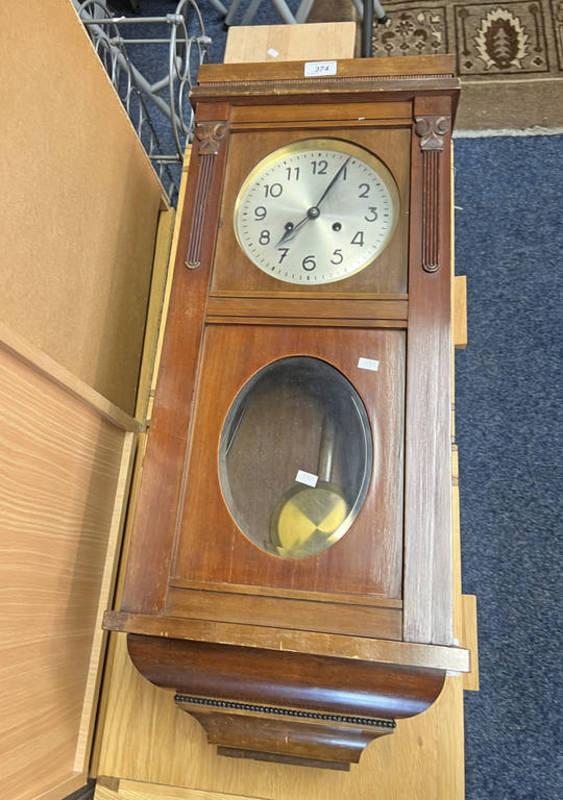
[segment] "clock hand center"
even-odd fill
[[[316,206],[312,206],[307,212],[305,217],[302,218],[298,223],[294,224],[290,222],[286,223],[285,227],[285,231],[281,238],[275,246],[278,247],[287,242],[293,240],[297,233],[305,224],[311,220],[316,219],[320,216],[320,209]]]

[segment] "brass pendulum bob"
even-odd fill
[[[348,514],[349,509],[342,490],[331,481],[333,466],[335,431],[333,421],[327,416],[323,422],[319,451],[318,476],[315,486],[298,483],[285,492],[272,513],[270,531],[271,542],[275,553],[285,558],[301,558],[323,551],[343,535],[342,526]]]

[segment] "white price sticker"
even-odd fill
[[[380,362],[378,360],[362,357],[360,357],[358,363],[358,368],[374,371],[378,371]]]
[[[318,77],[336,75],[337,73],[337,61],[318,61],[316,62],[306,62],[304,68],[304,77]]]
[[[307,472],[302,470],[298,470],[295,481],[312,487],[316,487],[318,480],[318,476]]]

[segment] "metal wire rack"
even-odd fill
[[[180,0],[173,14],[152,17],[114,16],[104,0],[73,0],[74,5],[146,151],[157,172],[172,204],[177,196],[184,150],[193,133],[193,113],[187,96],[212,39],[206,35],[202,16],[195,0]],[[164,74],[154,80],[143,73],[135,63],[134,53],[141,48],[153,47],[153,61],[158,69],[161,63]],[[136,60],[145,64],[147,59],[142,57]],[[136,35],[138,31],[146,35]]]

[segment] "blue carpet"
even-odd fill
[[[466,800],[556,800],[563,797],[563,766],[561,760],[560,700],[561,642],[558,615],[558,587],[563,486],[561,405],[562,387],[561,357],[563,222],[563,136],[456,140],[456,273],[468,275],[469,348],[457,355],[456,405],[460,468],[464,592],[478,595],[481,692],[466,694]],[[209,60],[221,61],[226,36],[221,19],[206,0],[199,4],[213,42]],[[176,6],[164,0],[141,0],[144,14],[166,13]],[[264,2],[256,23],[275,24],[280,21],[269,3]]]
[[[563,136],[459,140],[455,141],[456,197],[456,272],[468,275],[469,348],[456,357],[456,416],[460,466],[463,591],[478,594],[481,692],[466,694],[467,799],[496,798],[556,800],[563,797],[560,716],[561,639],[558,620],[561,565],[561,531],[563,484],[561,406],[562,390],[561,351],[563,230],[562,226]]]

